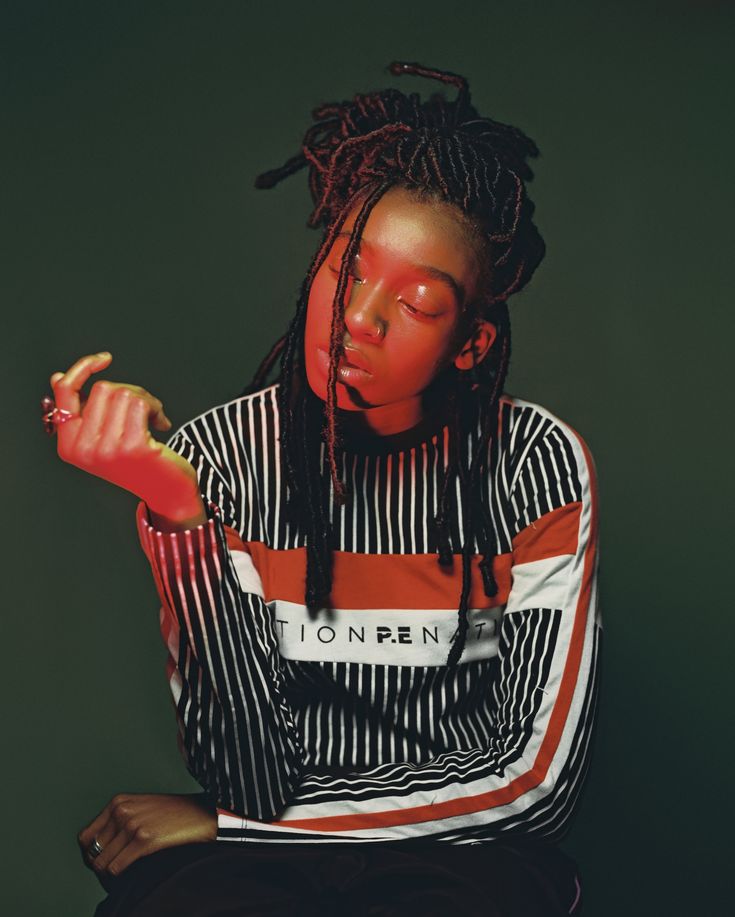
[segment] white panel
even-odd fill
[[[417,666],[439,666],[445,664],[457,629],[458,609],[407,610],[400,609],[322,609],[315,615],[310,614],[305,606],[276,599],[268,604],[274,615],[274,625],[281,655],[290,659],[308,661],[358,662],[379,665]],[[488,609],[469,609],[469,626],[461,662],[468,662],[497,656],[498,636],[503,607],[498,606]]]
[[[264,598],[262,582],[259,574],[253,562],[251,555],[245,551],[239,550],[234,550],[230,552],[242,591],[256,594],[262,598]]]

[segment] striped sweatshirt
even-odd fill
[[[448,426],[408,446],[340,451],[340,472],[352,495],[343,506],[333,507],[331,488],[325,498],[333,535],[333,585],[328,607],[308,610],[304,601],[306,538],[285,516],[276,384],[211,409],[178,429],[168,445],[194,465],[209,518],[198,528],[166,534],[153,529],[144,502],[137,507],[138,532],[161,598],[160,626],[168,650],[167,673],[177,713],[180,746],[190,772],[218,804],[218,841],[292,843],[437,841],[451,844],[484,843],[515,834],[557,840],[564,834],[587,769],[598,684],[601,626],[597,601],[597,499],[592,459],[580,436],[543,407],[504,395],[482,485],[499,548],[493,567],[499,593],[491,599],[483,593],[480,545],[474,540],[466,644],[458,665],[447,668],[446,659],[458,629],[463,524],[459,485],[450,489],[449,533],[453,565],[439,565],[433,524],[442,472],[448,460]],[[329,480],[326,448],[321,443],[322,469]],[[471,449],[480,428],[467,433]]]

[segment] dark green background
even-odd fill
[[[304,172],[268,193],[253,190],[253,177],[296,152],[314,104],[391,84],[426,91],[427,81],[391,78],[384,69],[391,59],[415,60],[468,75],[480,111],[521,126],[542,148],[532,192],[549,254],[527,291],[512,300],[515,339],[510,391],[549,407],[584,434],[596,458],[601,486],[605,648],[603,692],[592,769],[565,848],[578,859],[585,882],[586,917],[723,913],[732,831],[730,522],[731,426],[733,132],[733,5],[713,2],[561,3],[501,2],[232,3],[27,2],[2,5],[2,347],[0,399],[5,510],[2,639],[2,905],[10,915],[89,915],[101,892],[78,858],[75,835],[117,791],[183,791],[193,786],[179,760],[157,626],[157,597],[133,529],[134,498],[59,461],[37,418],[48,376],[88,352],[109,348],[115,357],[107,378],[142,384],[162,398],[175,424],[236,395],[289,319],[317,234],[304,227],[310,207]]]

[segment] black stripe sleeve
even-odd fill
[[[257,819],[270,820],[283,810],[299,781],[304,755],[285,695],[276,638],[251,560],[248,580],[251,591],[243,591],[243,561],[248,563],[249,554],[229,547],[225,527],[232,504],[223,477],[186,436],[179,431],[169,444],[195,466],[209,520],[195,529],[165,534],[152,528],[143,502],[138,506],[138,533],[152,569],[163,607],[162,624],[173,667],[170,679],[179,718],[183,748],[190,771],[220,807]]]

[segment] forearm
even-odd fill
[[[571,613],[585,634],[580,662],[574,663],[575,651],[569,639],[572,629],[562,622],[563,610],[532,609],[507,615],[500,635],[502,660],[495,685],[489,681],[482,689],[498,697],[498,718],[482,746],[445,751],[421,762],[394,761],[337,774],[306,767],[293,798],[278,819],[265,823],[224,811],[218,813],[218,839],[225,841],[298,842],[316,837],[336,841],[394,841],[425,839],[450,842],[489,841],[517,835],[557,840],[563,834],[587,771],[599,677],[598,657],[601,633],[592,609],[581,608]],[[451,682],[446,683],[446,698],[456,696]],[[459,672],[457,686],[466,682]]]
[[[146,518],[145,507],[142,503],[137,514],[141,541],[151,563],[171,633],[166,641],[175,663],[178,712],[183,726],[185,751],[193,774],[221,805],[255,818],[273,818],[286,806],[298,781],[303,754],[284,694],[273,627],[262,596],[243,592],[226,540],[224,528],[213,507],[201,526],[165,533],[154,530]]]

